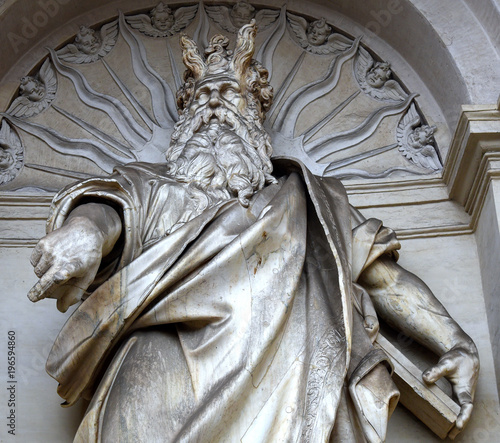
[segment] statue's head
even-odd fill
[[[239,1],[234,5],[230,11],[230,16],[233,23],[238,28],[248,24],[253,17],[254,16],[255,8],[250,4],[246,1]]]
[[[100,41],[94,29],[84,26],[80,26],[80,29],[76,36],[75,41],[75,46],[82,52],[88,55],[95,54],[99,49],[100,45]]]
[[[270,160],[272,150],[269,137],[262,126],[266,112],[271,104],[273,92],[268,82],[268,71],[259,63],[252,59],[255,47],[254,41],[256,33],[255,20],[240,29],[234,51],[228,50],[229,39],[221,35],[214,36],[202,56],[194,40],[184,35],[180,37],[184,63],[187,69],[184,74],[184,84],[176,94],[180,117],[173,134],[170,146],[166,154],[174,176],[184,182],[195,183],[209,193],[216,188],[236,195],[244,206],[255,190],[260,189],[267,183],[274,181],[271,175],[272,167]]]
[[[28,98],[30,101],[35,102],[39,101],[43,99],[45,95],[45,86],[41,81],[34,77],[30,76],[25,77],[21,78],[20,85],[20,95]]]
[[[272,101],[273,91],[268,81],[268,71],[258,62],[252,59],[255,47],[254,43],[256,28],[254,21],[240,28],[235,51],[228,50],[229,39],[221,35],[214,35],[205,51],[206,55],[202,56],[195,42],[185,35],[181,36],[181,43],[183,51],[183,59],[187,69],[184,75],[185,83],[176,96],[180,113],[188,109],[191,114],[195,113],[198,108],[205,107],[216,109],[221,105],[243,113],[253,112],[257,118],[263,121]]]
[[[436,130],[436,126],[423,125],[415,128],[409,135],[409,142],[412,147],[416,149],[421,149],[428,145],[432,144],[433,140],[433,136]]]
[[[386,62],[376,62],[374,66],[368,71],[366,78],[367,83],[371,86],[375,88],[380,88],[385,85],[385,84],[390,78],[392,73],[390,64]]]
[[[2,143],[0,143],[0,170],[7,170],[11,168],[11,167],[14,163],[14,157],[9,146]]]
[[[161,2],[150,12],[151,18],[151,24],[157,29],[161,31],[167,31],[174,25],[175,19],[172,13],[171,9],[162,2]]]
[[[332,30],[332,28],[327,24],[325,18],[320,19],[312,22],[308,25],[306,32],[307,39],[309,43],[314,46],[320,46],[326,42]]]

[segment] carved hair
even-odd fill
[[[159,13],[165,12],[169,14],[173,13],[172,12],[172,10],[166,5],[162,2],[160,2],[156,7],[151,10],[150,14],[153,16],[158,12]]]
[[[330,27],[326,22],[325,18],[321,18],[321,19],[313,21],[308,25],[307,32],[311,32],[314,28],[321,30],[325,29],[327,33],[332,31],[331,25]]]
[[[243,12],[248,14],[248,16],[249,16],[254,13],[255,9],[253,6],[246,1],[238,1],[232,8],[230,14],[233,18],[234,17],[238,15],[238,13]]]
[[[184,74],[184,83],[177,93],[177,104],[180,114],[190,105],[195,87],[195,83],[203,78],[208,74],[224,73],[235,77],[247,99],[250,108],[256,111],[256,117],[263,121],[265,117],[265,113],[271,106],[273,95],[273,90],[268,80],[268,71],[258,62],[252,59],[255,49],[255,42],[256,30],[255,19],[239,30],[237,43],[233,54],[227,47],[229,42],[227,38],[221,35],[214,35],[205,51],[205,59],[201,55],[195,42],[185,35],[181,35],[181,46],[183,50],[183,61],[187,68]]]
[[[95,30],[86,26],[82,25],[81,24],[79,31],[76,36],[75,40],[76,44],[81,42],[81,38],[90,35],[97,39],[97,36]]]

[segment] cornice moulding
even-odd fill
[[[500,115],[499,104],[486,106],[464,106],[450,149],[450,156],[443,173],[443,179],[448,187],[450,198],[461,204],[471,216],[471,228],[475,230],[491,180],[500,177]]]

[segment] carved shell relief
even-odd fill
[[[231,5],[197,4],[171,5],[161,2],[138,13],[121,13],[98,28],[91,23],[82,24],[71,43],[51,50],[36,74],[23,77],[20,81],[19,91],[6,111],[0,114],[0,185],[9,182],[19,173],[26,153],[30,158],[21,175],[33,186],[40,186],[58,176],[63,183],[93,175],[109,173],[117,166],[135,161],[162,162],[178,115],[175,95],[182,82],[183,67],[178,39],[182,31],[194,37],[200,47],[206,47],[209,37],[218,33],[234,33],[244,24],[255,18],[258,26],[256,58],[269,70],[270,81],[274,89],[274,100],[264,124],[272,139],[275,157],[292,157],[301,161],[316,175],[373,180],[394,175],[403,177],[430,174],[442,168],[439,152],[433,136],[436,128],[427,124],[416,100],[417,94],[410,93],[394,74],[389,61],[378,59],[362,42],[361,37],[353,39],[334,27],[324,17],[307,18],[285,9],[260,8],[242,0]],[[17,131],[26,141],[24,151]],[[234,45],[234,36],[228,36]]]

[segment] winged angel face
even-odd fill
[[[2,146],[0,143],[0,170],[4,170],[8,169],[13,165],[14,161],[14,159],[12,155],[9,151],[7,146]]]
[[[221,35],[214,36],[205,52],[205,58],[201,56],[195,42],[186,36],[181,38],[184,54],[184,62],[188,68],[185,74],[185,83],[177,95],[178,106],[182,114],[175,128],[167,155],[171,172],[178,180],[196,184],[210,198],[227,198],[233,195],[237,196],[241,204],[246,206],[253,193],[274,181],[270,159],[272,150],[269,136],[262,126],[265,112],[270,106],[272,98],[272,89],[268,82],[268,71],[252,58],[254,52],[255,24],[253,20],[252,23],[241,28],[235,51],[226,50],[230,40]]]
[[[366,80],[369,85],[375,88],[380,88],[385,85],[385,84],[390,78],[392,73],[390,64],[386,62],[377,62],[369,71],[366,76]]]
[[[45,95],[45,88],[42,82],[35,78],[30,76],[25,77],[21,78],[20,89],[20,95],[25,97],[29,99],[29,100],[33,102],[37,102],[43,99]]]
[[[161,1],[151,12],[151,24],[157,29],[161,31],[166,31],[170,29],[174,25],[175,19],[172,13],[171,9],[162,2]]]
[[[332,29],[326,22],[324,18],[313,22],[308,26],[306,34],[308,42],[312,45],[317,46],[323,45],[327,40],[330,34]]]
[[[80,30],[77,35],[75,39],[75,45],[79,50],[85,54],[90,55],[97,53],[100,48],[100,41],[94,30],[85,26],[80,26]]]
[[[240,1],[234,5],[230,12],[230,16],[233,23],[237,28],[244,26],[242,25],[248,24],[253,17],[255,12],[255,8],[247,2]]]
[[[421,149],[428,145],[432,144],[432,138],[436,128],[435,126],[423,125],[422,126],[415,128],[412,133],[409,134],[408,139],[409,144],[413,147],[417,149]]]

